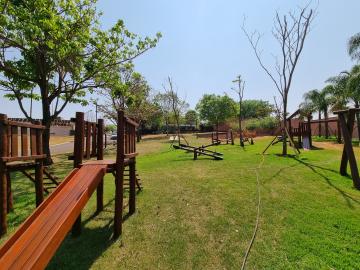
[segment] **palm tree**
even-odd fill
[[[348,44],[348,53],[353,60],[355,60],[360,61],[360,33],[357,33],[349,39]]]
[[[355,108],[360,108],[360,65],[356,65],[349,71],[345,71],[341,72],[338,76],[331,77],[326,81],[332,83],[328,86],[332,88],[331,93],[333,97],[335,109],[343,109],[350,102],[352,102]],[[357,122],[357,127],[360,141],[360,117],[359,113],[356,114]]]
[[[324,117],[326,121],[328,118],[328,114],[329,108],[331,104],[331,100],[329,94],[329,89],[325,88],[319,91],[320,90],[315,89],[308,92],[304,94],[305,103],[303,104],[307,104],[307,108],[313,108],[313,111],[318,111],[319,120],[321,120],[322,114],[323,112],[324,116]],[[328,123],[325,121],[325,137],[328,138],[329,134],[329,132]],[[321,122],[319,122],[318,127],[319,136],[320,138],[322,132]]]

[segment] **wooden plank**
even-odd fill
[[[129,165],[130,172],[129,181],[129,188],[130,186],[129,195],[129,213],[130,215],[135,213],[136,209],[136,163],[135,161]]]
[[[28,129],[24,127],[21,127],[21,155],[24,156],[28,156],[29,153],[28,148],[29,147],[28,144]]]
[[[96,156],[97,152],[96,154],[97,142],[97,128],[96,123],[92,123],[92,147],[91,154],[92,156]]]
[[[18,157],[18,127],[16,126],[11,126],[11,156],[14,157]]]
[[[90,159],[90,154],[91,154],[90,152],[91,148],[90,150],[91,144],[90,145],[91,141],[91,124],[90,122],[86,122],[86,140],[85,155],[86,159]]]
[[[0,236],[4,235],[7,231],[7,176],[6,165],[3,160],[0,160]],[[0,157],[8,157],[8,126],[6,125],[7,117],[5,114],[0,114]]]
[[[39,155],[26,156],[14,157],[1,157],[0,160],[5,162],[20,161],[25,161],[29,160],[42,159],[46,158],[46,154],[43,154]]]
[[[36,137],[36,129],[30,129],[30,144],[31,154],[32,156],[37,154]]]
[[[42,125],[38,124],[33,124],[24,122],[20,122],[12,121],[9,120],[5,123],[7,123],[7,125],[20,127],[36,129],[40,129],[42,130],[46,129],[46,127]]]
[[[102,119],[98,119],[98,124],[97,143],[97,160],[103,160],[104,156],[104,120]],[[96,194],[97,196],[97,211],[98,213],[103,210],[103,202],[104,184],[104,180],[102,179],[99,184],[97,188]]]

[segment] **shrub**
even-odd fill
[[[256,119],[250,119],[247,121],[246,122],[245,127],[247,130],[264,129],[274,129],[277,125],[277,120],[273,117],[264,117],[266,118]]]

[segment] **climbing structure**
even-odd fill
[[[97,190],[97,211],[101,211],[103,207],[103,178],[106,173],[110,172],[115,174],[115,193],[114,238],[118,237],[122,231],[123,201],[123,186],[125,167],[129,168],[130,181],[129,214],[135,213],[136,180],[136,133],[137,123],[125,117],[121,110],[118,114],[117,156],[115,161],[102,159],[101,135],[97,136],[98,149],[97,160],[88,161],[83,163],[84,151],[84,140],[85,122],[83,113],[77,113],[74,152],[74,169],[49,196],[5,243],[0,249],[0,264],[3,269],[44,269],[72,227],[75,233],[80,233],[81,223],[81,212],[95,190]],[[104,126],[99,124],[97,131],[101,134]]]

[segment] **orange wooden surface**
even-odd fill
[[[0,265],[2,269],[44,269],[69,231],[70,231],[73,224],[106,172],[107,166],[99,164],[95,165],[87,164],[70,174],[54,193],[47,198],[32,215],[24,223],[20,228],[3,246],[0,250]]]

